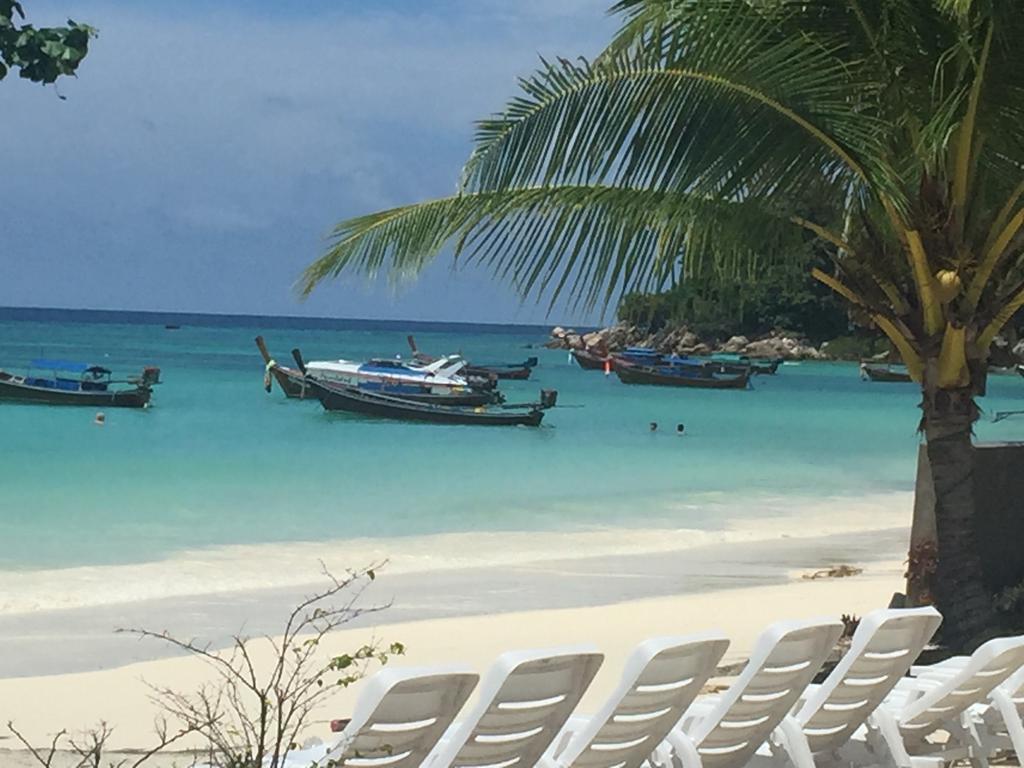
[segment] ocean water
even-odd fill
[[[105,427],[95,426],[91,409],[0,404],[0,542],[0,589],[8,598],[37,573],[59,580],[62,572],[109,579],[119,568],[178,562],[216,562],[219,570],[199,571],[195,581],[244,570],[260,572],[256,547],[289,547],[313,562],[323,542],[347,543],[350,552],[387,556],[390,547],[440,556],[436,537],[448,537],[450,557],[470,554],[477,545],[459,536],[478,535],[517,551],[555,535],[564,550],[598,539],[612,549],[643,531],[715,532],[800,508],[839,516],[863,499],[901,498],[912,488],[917,445],[918,397],[913,386],[864,383],[851,363],[786,364],[776,377],[757,377],[750,392],[679,390],[629,386],[570,364],[566,352],[538,348],[547,335],[542,328],[275,319],[0,310],[0,368],[17,371],[42,355],[104,364],[122,374],[158,364],[163,378],[147,411],[109,409]],[[261,332],[279,360],[297,345],[309,359],[405,354],[409,331],[425,352],[459,352],[479,361],[516,361],[536,354],[541,360],[531,381],[504,383],[510,402],[534,399],[540,387],[558,389],[560,407],[548,413],[541,429],[423,425],[325,413],[316,402],[289,401],[262,388],[263,365],[252,339]],[[985,411],[1024,409],[1024,378],[992,377]],[[1024,418],[978,424],[979,439],[1024,439]],[[157,579],[165,587],[176,576],[169,570]],[[181,323],[181,330],[165,330],[164,322]],[[686,435],[673,433],[681,421]]]

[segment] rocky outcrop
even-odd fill
[[[553,348],[572,349],[585,349],[600,355],[618,351],[632,345],[645,346],[666,354],[670,353],[693,356],[702,356],[718,353],[741,354],[752,358],[798,360],[824,359],[828,356],[805,340],[784,334],[774,334],[752,341],[744,336],[734,336],[721,343],[701,338],[685,326],[662,330],[652,334],[644,331],[638,327],[620,323],[606,328],[582,334],[559,327],[553,328],[548,346]]]

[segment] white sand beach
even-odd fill
[[[570,560],[580,573],[542,571],[531,580],[522,572],[510,575],[513,580],[524,577],[531,594],[528,600],[504,604],[566,605],[547,609],[501,610],[500,590],[513,585],[492,573],[490,581],[458,570],[467,601],[490,599],[494,612],[469,605],[463,615],[433,614],[432,618],[400,619],[411,610],[375,614],[369,622],[334,632],[322,646],[323,654],[342,654],[372,640],[404,643],[407,655],[390,663],[419,666],[452,663],[467,664],[483,672],[498,654],[507,650],[594,642],[606,655],[605,663],[583,704],[584,711],[594,709],[617,681],[623,660],[635,644],[650,636],[687,634],[717,627],[733,639],[726,661],[741,661],[761,628],[779,619],[864,613],[887,605],[893,593],[903,589],[901,556],[907,532],[900,528],[836,537],[791,539],[787,536],[757,543],[727,545],[726,566],[738,570],[732,586],[726,577],[685,585],[664,571],[664,563],[651,555],[652,570],[637,569],[633,577],[606,559]],[[52,674],[40,654],[26,654],[21,670],[0,680],[0,721],[11,721],[32,740],[41,744],[59,729],[79,730],[103,721],[115,727],[111,745],[120,748],[141,748],[152,742],[153,722],[159,711],[149,696],[149,684],[191,692],[211,677],[209,669],[199,660],[182,656],[155,658],[128,664],[111,663],[116,645],[95,656],[93,669]],[[74,623],[66,614],[51,613],[66,624],[66,637],[54,626],[39,625],[20,638],[23,647],[40,645],[73,660],[77,651]],[[328,721],[350,712],[361,685],[355,684],[318,711],[309,735],[330,739]],[[672,570],[681,573],[703,570],[706,562],[721,561],[723,550],[694,550],[676,554]],[[802,577],[822,566],[847,561],[865,568],[862,574],[846,578],[809,580]],[[591,577],[603,569],[609,583],[638,580],[648,596],[602,589],[604,583]],[[31,764],[8,738],[1,740],[0,765],[19,766]],[[243,603],[252,616],[286,604],[282,596],[263,605],[252,596]],[[270,659],[267,641],[253,641],[252,650],[264,664]],[[0,626],[0,642],[15,648],[14,630]],[[571,595],[579,577],[591,588],[577,600]],[[254,622],[245,628],[256,636],[271,625]],[[418,577],[419,590],[431,590],[431,577]],[[652,582],[663,583],[663,590],[648,590]],[[407,591],[423,599],[426,592],[414,592],[409,581]],[[748,561],[748,572],[739,574],[740,562]],[[399,582],[398,575],[378,580]],[[437,573],[433,585],[444,584]],[[425,603],[420,612],[431,615]]]

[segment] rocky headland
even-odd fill
[[[548,348],[586,350],[601,355],[617,352],[629,346],[644,346],[665,354],[703,356],[720,353],[744,355],[753,359],[816,360],[858,360],[870,357],[881,359],[889,356],[888,344],[882,339],[844,337],[815,346],[806,338],[790,332],[778,331],[751,339],[742,335],[734,335],[724,340],[703,338],[685,326],[663,329],[656,332],[625,323],[618,323],[609,327],[587,332],[578,332],[572,328],[554,327],[548,344]],[[1011,367],[1024,362],[1024,339],[1014,343],[1002,337],[995,339],[989,363],[997,367]]]

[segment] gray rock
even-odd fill
[[[741,353],[751,342],[744,336],[733,336],[722,345],[722,352],[729,353]]]

